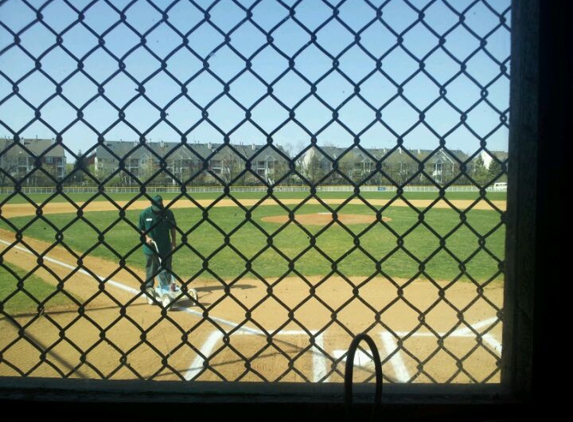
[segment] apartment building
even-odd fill
[[[62,180],[66,175],[66,160],[65,151],[62,145],[56,143],[54,139],[22,139],[16,142],[12,139],[0,138],[0,184],[3,186],[13,185],[16,183],[21,183],[28,186],[50,186],[57,182]]]
[[[282,149],[263,145],[237,145],[206,143],[183,144],[174,142],[156,141],[143,144],[139,142],[107,141],[96,148],[94,163],[95,175],[100,179],[111,175],[120,178],[122,184],[132,184],[142,182],[163,185],[173,185],[199,183],[248,183],[264,182],[272,183],[278,169],[287,167],[286,155]]]

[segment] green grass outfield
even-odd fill
[[[0,267],[0,302],[2,302],[2,311],[6,314],[13,316],[29,313],[33,315],[37,315],[38,309],[49,307],[52,309],[69,305],[76,299],[79,303],[79,299],[66,292],[58,290],[56,286],[49,283],[34,275],[27,274],[24,270],[14,265],[3,263]]]
[[[291,275],[326,276],[334,272],[349,277],[367,277],[378,274],[399,278],[432,278],[436,280],[474,279],[480,282],[503,279],[500,268],[504,258],[505,229],[500,212],[493,210],[472,210],[460,215],[454,210],[433,208],[421,213],[408,207],[391,206],[383,210],[382,217],[391,219],[383,223],[349,225],[345,227],[300,226],[294,223],[284,224],[263,222],[265,216],[287,215],[290,209],[297,215],[335,210],[339,213],[376,215],[381,207],[361,205],[279,205],[250,206],[245,210],[239,207],[189,208],[173,208],[181,233],[179,237],[180,246],[173,258],[173,269],[184,280],[198,278],[233,280],[245,277],[270,279]],[[127,266],[142,269],[144,262],[137,225],[139,211],[127,211],[123,217],[118,211],[86,213],[81,219],[74,214],[49,215],[42,217],[19,217],[10,219],[10,223],[29,236],[52,243],[58,239],[68,247],[80,252],[104,258],[119,264],[123,258]],[[364,199],[395,199],[394,192],[369,192],[359,195]],[[403,195],[408,199],[435,199],[437,194],[414,192]],[[479,198],[476,192],[447,194],[449,200]],[[320,199],[348,198],[349,192],[320,193]],[[261,193],[232,194],[235,199],[254,199],[264,197]],[[304,193],[280,193],[275,196],[280,199],[305,197]],[[76,202],[93,199],[93,195],[80,194],[67,197]],[[224,197],[217,194],[192,194],[193,199],[211,199]],[[112,195],[114,201],[134,200],[133,194]],[[487,198],[493,200],[505,200],[505,193],[489,192]],[[28,197],[38,203],[45,202],[48,195]],[[167,193],[163,195],[165,201],[171,201],[176,195]],[[6,223],[0,222],[0,228],[11,229]],[[57,202],[66,198],[51,198]],[[250,214],[250,221],[246,219],[246,213]]]

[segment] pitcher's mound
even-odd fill
[[[325,225],[331,222],[333,218],[331,213],[324,213],[302,214],[295,215],[295,221],[303,225]],[[375,221],[376,217],[372,215],[356,214],[338,214],[336,220],[346,225],[357,224],[368,224]],[[277,223],[287,223],[289,219],[288,215],[280,215],[276,216],[263,217],[262,220],[266,222]],[[382,217],[382,220],[386,222],[391,220],[389,217]]]

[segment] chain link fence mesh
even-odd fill
[[[499,382],[500,370],[502,305],[495,293],[503,290],[505,211],[492,190],[506,182],[507,154],[502,152],[508,126],[510,6],[508,1],[180,1],[8,1],[0,2],[0,115],[1,246],[0,255],[2,337],[0,341],[0,373],[4,376],[109,379],[342,382],[346,348],[358,333],[369,333],[380,342],[384,382],[474,383]],[[166,207],[176,212],[178,245],[172,252],[174,277],[181,286],[179,306],[146,305],[138,212],[157,192],[163,195]],[[358,377],[373,383],[372,357],[363,349]],[[330,216],[322,226],[309,226],[301,220],[308,212]],[[344,219],[347,214],[368,214],[369,220],[355,225]],[[422,206],[411,193],[418,188],[433,194]],[[453,294],[461,284],[470,294],[460,299]],[[463,207],[452,193],[467,190]],[[269,208],[283,220],[268,224]],[[37,291],[40,280],[47,280],[52,290]],[[436,217],[442,208],[448,212],[448,224]]]

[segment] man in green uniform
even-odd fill
[[[148,297],[148,303],[153,304],[153,298],[158,296],[155,293],[155,277],[159,278],[159,289],[169,289],[171,269],[172,269],[172,251],[176,246],[176,221],[173,212],[163,206],[163,201],[161,195],[155,195],[151,201],[151,206],[141,211],[139,218],[139,228],[144,239],[143,250],[146,260],[146,280],[144,284],[144,289]],[[157,245],[158,251],[155,248],[153,241]]]

